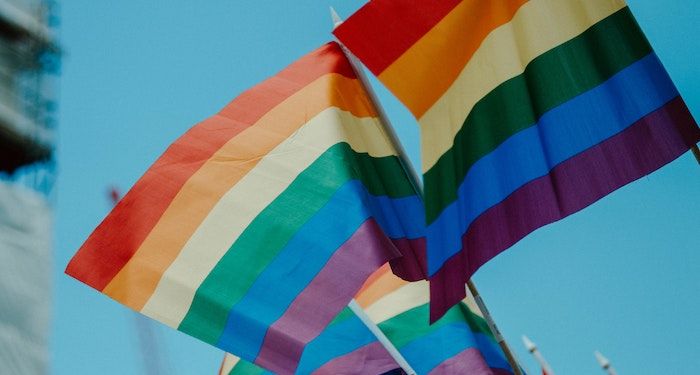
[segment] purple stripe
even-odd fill
[[[328,362],[311,374],[316,375],[356,374],[382,374],[400,367],[398,365],[383,346],[378,342],[374,342],[345,355]]]
[[[397,276],[407,281],[415,281],[427,279],[427,265],[426,242],[425,236],[415,239],[395,239],[391,240],[403,256],[393,259],[389,262],[393,273]]]
[[[430,280],[431,306],[431,322],[437,320],[452,306],[465,297],[464,284],[479,267],[536,229],[577,212],[617,189],[654,171],[677,158],[700,140],[700,131],[681,98],[677,97],[664,106],[641,119],[626,130],[575,156],[557,166],[547,175],[534,180],[520,188],[499,204],[489,209],[476,219],[462,238],[462,250],[448,260]]]
[[[429,373],[429,375],[447,375],[458,374],[481,375],[493,375],[494,373],[492,369],[487,364],[480,351],[476,348],[469,348],[454,356],[449,358],[433,369]]]
[[[357,230],[334,254],[309,284],[295,299],[282,316],[268,328],[262,346],[254,363],[278,373],[294,373],[297,367],[305,346],[320,334],[340,310],[344,308],[358,291],[369,276],[390,259],[394,258],[400,254],[390,240],[384,233],[374,219],[368,219]],[[344,277],[337,277],[340,273]]]

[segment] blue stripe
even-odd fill
[[[545,113],[535,125],[512,136],[493,151],[483,157],[474,164],[459,187],[456,201],[449,205],[427,229],[428,266],[430,276],[434,275],[446,260],[460,251],[462,236],[474,220],[485,211],[503,200],[520,187],[532,180],[545,175],[555,166],[620,132],[641,118],[659,108],[679,94],[655,54],[653,53],[629,66],[601,85]]]
[[[413,224],[404,231],[404,226],[412,220],[422,223],[423,215],[411,216],[422,209],[421,202],[417,196],[392,199],[385,196],[372,196],[360,181],[351,180],[340,187],[331,198],[292,238],[258,277],[246,294],[229,312],[226,325],[217,346],[231,353],[236,353],[243,358],[256,358],[261,347],[268,327],[281,317],[289,306],[320,271],[339,247],[345,243],[368,218],[374,217],[388,236],[392,238],[399,238],[420,225]]]
[[[498,348],[491,338],[481,333],[476,333],[471,330],[467,323],[460,322],[446,325],[403,346],[399,351],[418,374],[426,374],[443,362],[470,348],[475,348],[479,350],[489,367],[506,369],[510,367]]]
[[[298,374],[309,374],[332,360],[352,352],[376,341],[376,337],[371,332],[357,316],[353,314],[341,322],[336,323],[329,326],[315,339],[308,344],[302,354],[301,360],[296,372]]]

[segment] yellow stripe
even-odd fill
[[[378,324],[387,320],[408,310],[425,304],[429,302],[428,282],[424,280],[420,281],[409,283],[397,290],[383,297],[372,304],[365,310],[372,321]]]
[[[235,366],[240,360],[240,358],[229,353],[226,353],[224,359],[222,363],[221,369],[219,373],[221,375],[227,375],[232,371]]]
[[[472,294],[468,291],[467,290],[467,295],[463,301],[473,313],[477,315],[482,318],[484,318],[484,317],[475,300]]]
[[[350,113],[336,108],[329,108],[315,117],[286,141],[264,157],[254,169],[225,194],[191,237],[175,260],[162,277],[155,291],[142,310],[143,313],[174,327],[178,326],[187,312],[197,289],[225,253],[257,215],[288,187],[293,180],[331,146],[340,142],[347,142],[356,152],[366,152],[375,157],[396,155],[388,138],[375,118],[357,118]]]
[[[183,186],[134,255],[104,289],[104,293],[135,310],[140,310],[151,295],[162,275],[200,224],[225,193],[242,178],[253,169],[261,158],[291,136],[312,117],[330,107],[339,107],[362,117],[375,115],[372,104],[368,101],[360,81],[337,74],[328,74],[320,77],[279,104],[263,116],[255,123],[230,140],[209,159]]]
[[[623,0],[531,0],[519,9],[512,21],[494,30],[483,42],[451,86],[437,102],[420,118],[422,153],[422,168],[424,173],[430,169],[444,153],[452,147],[454,138],[469,113],[477,102],[503,82],[523,73],[528,63],[541,54],[579,35],[596,23],[626,6]]]

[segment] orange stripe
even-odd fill
[[[361,288],[356,294],[355,297],[357,297],[363,294],[365,290],[372,286],[377,280],[388,272],[391,272],[390,264],[386,263],[376,271],[370,275],[370,276],[365,282]]]
[[[224,194],[254,167],[261,158],[290,136],[310,119],[328,107],[336,107],[350,112],[359,117],[372,117],[376,116],[358,80],[335,74],[329,74],[321,77],[287,99],[265,115],[251,127],[238,135],[217,151],[183,187],[135,254],[111,281],[102,292],[136,310],[141,310],[156,288],[161,276],[178,255],[186,242]]]
[[[387,263],[385,266],[371,276],[358,293],[355,298],[358,304],[364,309],[366,309],[380,299],[392,293],[408,283],[407,281],[401,279],[393,274]]]
[[[83,244],[66,268],[66,273],[101,292],[138,249],[184,184],[213,154],[232,138],[258,121],[261,117],[290,96],[325,74],[336,73],[355,79],[354,71],[339,46],[333,41],[304,56],[274,76],[247,90],[234,99],[218,114],[196,125],[175,141],[144,174]]]
[[[490,1],[476,0],[465,0],[455,8],[401,56],[379,75],[379,79],[409,108],[416,118],[420,118],[447,90],[489,33],[498,27],[510,21],[516,12],[527,0]]]

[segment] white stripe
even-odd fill
[[[383,297],[365,309],[369,318],[378,324],[387,320],[408,310],[425,304],[429,302],[428,281],[422,280],[415,282],[411,282]]]
[[[257,166],[247,174],[223,196],[185,245],[181,252],[163,275],[155,291],[143,308],[143,313],[176,328],[184,318],[189,309],[197,289],[218,262],[256,216],[290,185],[293,180],[331,146],[340,142],[348,142],[356,152],[367,152],[376,158],[396,154],[376,118],[359,118],[346,111],[331,107],[321,112],[281,144],[263,157]]]
[[[442,96],[419,120],[423,160],[422,169],[424,173],[435,164],[441,155],[452,147],[454,138],[476,103],[502,83],[523,73],[527,64],[540,55],[579,35],[598,22],[624,7],[626,2],[619,0],[531,0],[522,6],[511,21],[497,28],[489,34],[450,87]]]

